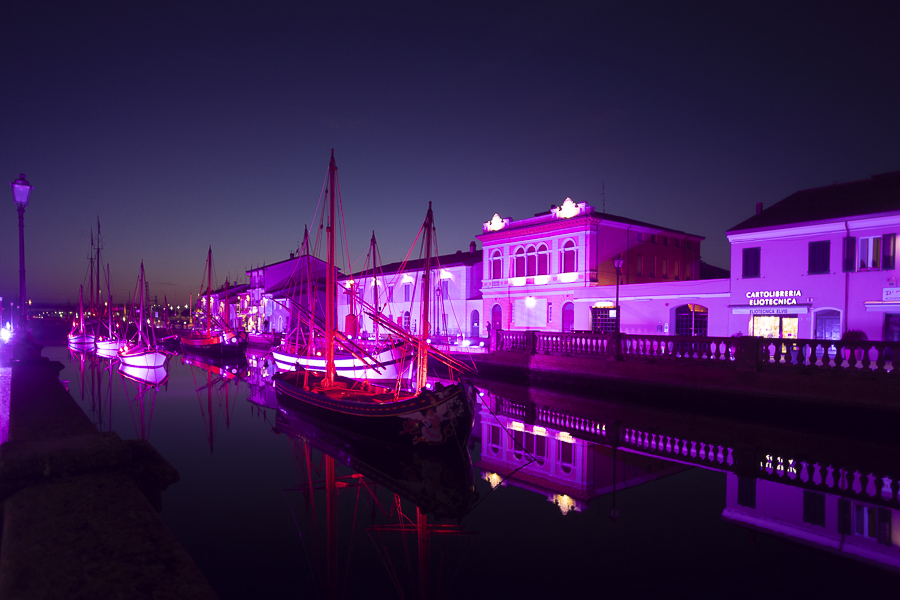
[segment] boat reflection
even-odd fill
[[[338,500],[341,493],[356,491],[355,506],[369,510],[355,510],[353,518],[367,521],[366,530],[376,547],[400,596],[438,597],[443,581],[433,578],[435,567],[429,557],[436,537],[468,535],[459,522],[472,508],[478,497],[474,483],[471,459],[466,448],[448,444],[440,446],[413,446],[381,442],[335,426],[282,405],[277,411],[275,433],[291,436],[298,476],[298,486],[292,490],[302,492],[314,537],[319,537],[317,506],[324,504],[324,544],[318,538],[317,545],[324,546],[325,580],[319,583],[330,598],[343,597],[346,593],[338,573]],[[398,575],[397,567],[414,558],[416,565],[409,580]],[[409,536],[414,536],[416,552],[408,547]],[[361,490],[365,492],[362,504],[359,497]],[[314,466],[317,453],[319,467]]]
[[[153,412],[159,388],[168,382],[168,373],[166,365],[154,368],[143,368],[130,366],[120,363],[118,370],[122,377],[125,393],[125,397],[129,405],[136,434],[139,439],[149,440]]]
[[[180,361],[191,368],[198,401],[206,430],[210,453],[214,451],[215,430],[218,422],[216,415],[219,411],[223,414],[226,430],[230,428],[231,419],[237,400],[238,385],[247,371],[247,361],[243,355],[232,357],[219,357],[201,356],[185,352]],[[197,378],[198,371],[206,378],[205,383]],[[206,397],[204,403],[203,391]]]

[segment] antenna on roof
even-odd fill
[[[604,213],[606,212],[605,199],[605,183],[601,182],[601,194],[602,208],[602,212]]]

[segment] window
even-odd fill
[[[815,313],[815,339],[841,340],[841,321],[840,312],[836,310],[820,310]]]
[[[652,244],[656,244],[657,242],[657,236],[654,234],[652,234],[648,237],[650,237],[650,243]]]
[[[503,278],[502,259],[502,253],[498,250],[494,250],[491,255],[491,267],[490,278],[493,280],[499,280]]]
[[[637,236],[637,241],[639,242],[643,242],[645,238],[643,237],[646,235],[638,231]]]
[[[643,276],[643,256],[639,254],[636,258],[635,264],[636,272],[636,276],[641,277]]]
[[[404,301],[408,303],[411,299],[411,284],[407,283],[408,284],[404,284]]]
[[[855,237],[847,237],[843,239],[843,272],[854,272],[856,269],[856,255],[857,241]]]
[[[877,522],[875,511],[875,507],[858,504],[854,504],[853,533],[856,535],[875,538],[877,534],[876,526]]]
[[[478,310],[473,310],[470,315],[470,337],[476,338],[480,336],[480,315]]]
[[[857,263],[860,271],[867,270],[879,270],[881,267],[881,246],[882,240],[880,236],[859,238]]]
[[[666,279],[668,278],[668,259],[664,258],[663,257],[661,264],[661,278]]]
[[[686,239],[684,245],[685,249],[691,249],[691,241]]]
[[[883,335],[883,341],[900,342],[900,314],[885,313],[885,317]]]
[[[737,501],[739,505],[754,509],[756,508],[756,487],[757,481],[755,477],[751,476],[744,476],[738,475],[738,496]]]
[[[681,239],[677,238],[675,238],[674,241],[674,247],[676,248],[680,248],[681,246]]]
[[[577,267],[575,243],[571,240],[565,242],[563,249],[562,272],[569,273],[576,272]]]
[[[490,425],[490,432],[489,447],[493,455],[499,454],[501,446],[501,432],[500,427],[495,425]]]
[[[549,275],[549,254],[547,246],[543,244],[538,246],[537,253],[537,275]]]
[[[678,260],[674,260],[676,261],[673,261],[673,279],[677,281],[678,280],[680,280],[680,265]]]
[[[830,270],[830,241],[822,241],[810,242],[808,248],[808,272],[810,275],[817,274],[828,274]]]
[[[546,456],[546,437],[522,431],[513,431],[514,439],[513,448],[514,456],[521,461],[523,454],[529,458],[533,456],[535,458],[538,465],[543,466]]]
[[[558,444],[559,462],[564,473],[571,473],[574,461],[574,444],[572,443],[559,440]]]
[[[657,258],[654,256],[649,259],[649,271],[648,276],[652,278],[656,278],[656,262]]]
[[[411,330],[410,329],[411,324],[410,313],[409,311],[405,311],[403,315],[403,328],[407,331]]]
[[[391,303],[393,302],[393,298],[394,286],[386,286],[387,288],[387,292],[388,302]]]
[[[570,332],[574,330],[574,303],[568,302],[562,306],[562,332]]]
[[[668,246],[669,244],[669,238],[666,236],[660,236],[661,240],[661,244],[664,246]]]
[[[440,299],[446,300],[449,299],[449,280],[445,279],[440,281],[437,297]]]
[[[529,246],[526,251],[526,275],[531,277],[535,276],[537,272],[537,259],[536,250],[534,246]]]
[[[802,518],[804,522],[825,527],[825,505],[826,497],[824,493],[815,492],[804,489],[803,496],[803,514]]]
[[[514,277],[524,277],[526,270],[525,256],[525,252],[524,248],[518,248],[515,253],[514,264]]]
[[[746,248],[742,250],[742,278],[760,278],[760,269],[761,247],[755,247],[753,248]]]
[[[706,307],[694,304],[686,304],[676,308],[676,322],[675,333],[679,336],[706,336],[708,331],[708,310]]]
[[[618,313],[614,316],[610,314],[612,310],[611,308],[601,308],[593,307],[591,310],[591,322],[592,332],[597,333],[613,333],[617,331],[617,326],[619,319]]]
[[[895,258],[896,234],[891,233],[882,235],[882,270],[893,270],[895,267]]]

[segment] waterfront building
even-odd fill
[[[731,330],[747,335],[776,338],[838,339],[848,330],[860,330],[871,340],[900,341],[900,294],[895,267],[897,234],[900,230],[900,171],[864,180],[799,191],[764,210],[758,203],[756,214],[727,232],[731,247]]]
[[[291,317],[290,304],[294,302],[309,310],[309,306],[314,306],[316,316],[324,320],[325,294],[326,262],[308,254],[291,252],[288,259],[246,271],[249,282],[246,292],[241,299],[240,315],[243,328],[252,333],[268,333],[285,334],[294,326]]]
[[[497,215],[484,224],[480,236],[484,256],[482,295],[486,330],[488,323],[493,330],[586,331],[615,332],[617,318],[623,333],[647,334],[724,335],[727,331],[729,284],[728,278],[701,281],[700,249],[703,237],[598,211],[586,203],[577,203],[568,198],[559,206],[525,219],[515,220]],[[619,255],[623,260],[620,278],[620,312],[615,310],[617,276],[613,261]]]
[[[375,327],[367,307],[374,307],[377,286],[377,305],[382,315],[405,330],[414,334],[419,333],[424,259],[417,259],[389,264],[377,268],[375,277],[370,270],[338,278],[338,322],[344,333],[368,339],[374,336]],[[482,313],[481,291],[482,253],[471,242],[468,252],[461,251],[432,258],[429,318],[433,343],[470,344],[474,341],[480,344]],[[379,337],[388,334],[382,330]]]

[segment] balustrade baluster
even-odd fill
[[[718,449],[716,457],[719,464],[722,464],[724,461],[723,451],[723,447],[718,445],[717,449]]]
[[[866,476],[868,480],[866,487],[866,492],[870,497],[874,497],[877,492],[875,484],[876,479],[873,474],[869,474]]]
[[[831,465],[826,468],[827,473],[825,479],[825,483],[828,488],[833,488],[835,483],[833,473],[834,475],[834,469]]]
[[[801,468],[799,476],[801,480],[805,483],[809,482],[808,463],[804,462],[801,462]]]
[[[889,478],[888,480],[890,487],[890,496],[889,500],[894,501],[900,501],[900,478],[893,480],[892,482]]]
[[[704,461],[706,457],[706,453],[705,448],[706,444],[701,442],[700,445],[699,458]]]
[[[682,440],[682,450],[681,452],[682,456],[688,456],[689,452],[687,444],[687,440]]]
[[[691,442],[690,455],[693,459],[697,457],[697,453],[696,442],[692,441]]]
[[[729,466],[733,466],[734,462],[733,455],[733,451],[731,448],[727,448],[727,455],[726,462]]]
[[[821,485],[823,481],[821,470],[821,466],[817,463],[814,463],[813,466],[814,470],[813,477],[813,482],[817,485]]]
[[[666,443],[665,448],[666,452],[671,453],[672,449],[671,441],[671,437],[667,436],[666,437]],[[677,447],[677,443],[676,441],[676,445]]]

